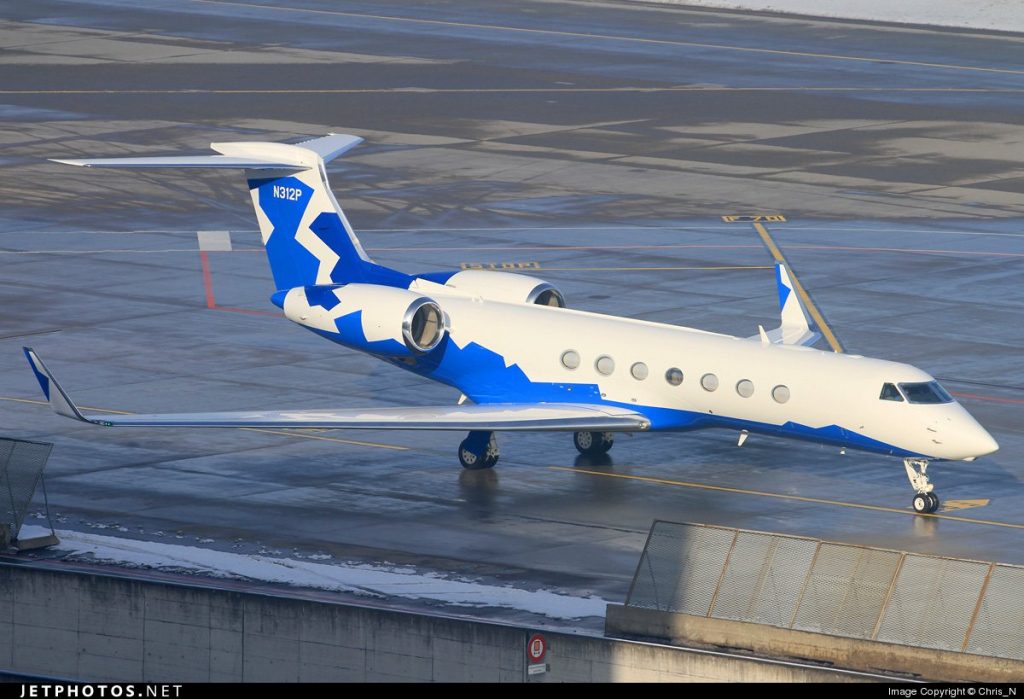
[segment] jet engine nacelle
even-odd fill
[[[488,300],[510,303],[543,305],[565,308],[565,301],[563,295],[555,286],[543,280],[529,276],[511,273],[480,270],[465,270],[457,273],[448,279],[445,285],[468,295],[475,296]]]
[[[354,283],[342,286],[330,285],[298,287],[274,295],[273,302],[282,307],[287,318],[299,324],[354,348],[375,354],[390,356],[411,356],[428,353],[440,344],[448,331],[448,320],[436,301],[420,294],[405,289]]]

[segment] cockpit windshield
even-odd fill
[[[936,381],[931,382],[909,383],[900,383],[899,387],[909,403],[916,404],[935,404],[950,403],[954,401],[953,397]]]
[[[893,383],[885,383],[882,388],[879,396],[880,400],[884,400],[898,402],[903,402],[903,398],[899,391]]]

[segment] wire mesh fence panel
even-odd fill
[[[897,552],[837,544],[822,544],[806,583],[793,625],[795,629],[847,637],[867,639],[871,638],[899,565],[901,554]]]
[[[13,451],[15,441],[0,439],[0,504],[0,547],[4,548],[8,546],[10,539],[16,535],[17,530],[14,526],[15,514],[15,504],[10,490],[7,484],[7,473],[10,456]]]
[[[936,557],[759,532],[666,522],[655,522],[633,581],[627,605],[671,612],[749,622],[849,638],[872,639],[890,643],[1024,660],[1024,567]]]
[[[14,443],[7,461],[3,483],[9,506],[5,515],[9,517],[12,533],[21,528],[27,514],[44,468],[49,457],[53,444],[12,440]]]
[[[817,545],[815,540],[768,535],[750,532],[740,532],[729,556],[726,570],[711,615],[715,617],[788,627],[800,594],[801,584],[810,568]]]
[[[631,606],[704,616],[708,613],[724,565],[735,536],[734,530],[664,522],[655,522],[642,557],[627,604]]]
[[[1024,660],[1024,593],[1024,568],[998,565],[993,568],[984,596],[981,601],[965,650],[971,653]]]
[[[989,568],[989,564],[960,560],[928,557],[920,555],[907,555],[900,570],[877,637],[879,641],[960,652]]]

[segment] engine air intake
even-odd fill
[[[428,299],[422,298],[408,308],[402,326],[403,337],[406,345],[410,350],[420,353],[428,352],[436,347],[444,337],[445,326],[443,313],[436,303]]]

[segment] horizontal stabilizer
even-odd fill
[[[52,159],[53,162],[84,167],[107,168],[201,168],[224,169],[278,169],[304,166],[276,161],[218,155],[204,155],[200,156],[140,157],[126,158],[78,159]]]
[[[294,145],[314,152],[318,154],[325,163],[330,161],[362,143],[364,139],[356,136],[344,134],[329,134],[329,135],[301,142]]]
[[[578,404],[494,404],[366,409],[254,411],[165,414],[105,415],[84,414],[74,405],[32,349],[26,348],[25,353],[50,404],[59,415],[104,426],[246,428],[259,427],[418,430],[545,431],[643,431],[650,427],[649,419],[638,413],[614,407]]]
[[[217,154],[114,158],[62,159],[55,162],[91,168],[237,169],[242,171],[246,179],[276,288],[282,290],[303,286],[334,283],[367,282],[407,287],[411,281],[406,275],[374,264],[362,246],[330,188],[326,174],[325,163],[349,151],[364,141],[361,137],[344,134],[331,134],[292,144],[257,141],[228,141],[211,143],[210,147]]]
[[[109,168],[199,168],[256,170],[307,169],[316,168],[319,161],[328,162],[363,142],[362,137],[340,134],[332,134],[292,145],[266,142],[228,142],[212,143],[210,148],[221,155],[208,155],[73,159],[54,159],[53,162],[84,167]]]

